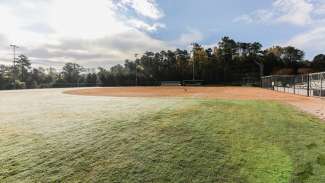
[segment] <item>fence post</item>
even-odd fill
[[[294,76],[293,79],[293,84],[294,90],[294,94],[296,94],[296,76]]]
[[[274,87],[272,87],[275,92],[275,84],[276,86],[275,80],[273,75],[272,77],[272,86]]]
[[[310,94],[310,74],[307,74],[307,95],[309,98]]]
[[[323,74],[320,74],[320,80],[321,84],[320,89],[320,97],[324,96],[323,95]]]

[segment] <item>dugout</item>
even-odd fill
[[[161,86],[180,86],[183,84],[179,81],[162,81],[161,84]]]
[[[204,80],[184,80],[182,83],[183,86],[203,86],[204,84]]]

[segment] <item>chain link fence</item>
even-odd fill
[[[262,88],[269,89],[282,92],[289,93],[306,96],[310,96],[325,97],[325,72],[320,72],[322,73],[316,73],[300,75],[275,75],[263,77],[261,78],[261,82]]]

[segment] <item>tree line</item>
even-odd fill
[[[238,84],[257,83],[262,75],[282,75],[303,74],[315,72],[325,71],[325,54],[316,55],[312,61],[304,59],[305,55],[303,51],[291,46],[283,47],[279,46],[263,49],[261,44],[257,42],[250,43],[242,42],[238,42],[228,37],[223,37],[216,47],[212,48],[207,48],[197,43],[193,43],[191,51],[179,49],[156,52],[146,52],[142,55],[134,60],[126,60],[124,64],[119,64],[107,69],[99,67],[96,73],[85,73],[83,67],[75,63],[66,63],[62,69],[61,73],[52,68],[32,68],[30,60],[24,55],[20,55],[12,66],[0,65],[0,89],[42,88],[61,87],[94,86],[98,85],[103,86],[122,86],[145,85],[158,85],[163,81],[203,80],[208,84]]]
[[[96,73],[91,73],[85,74],[83,67],[75,63],[66,63],[62,69],[62,72],[57,72],[57,70],[53,68],[45,68],[41,67],[37,68],[31,68],[31,62],[26,55],[20,55],[15,61],[13,65],[11,66],[0,65],[0,90],[9,89],[22,89],[45,88],[73,87],[84,86],[95,86],[98,82]]]

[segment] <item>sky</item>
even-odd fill
[[[188,49],[191,42],[197,42],[208,47],[214,47],[223,36],[229,36],[237,41],[246,42],[258,41],[266,48],[276,45],[285,46],[294,46],[305,51],[307,59],[312,59],[316,54],[325,53],[325,0],[196,0],[0,0],[0,64],[12,64],[12,51],[9,45],[14,44],[20,46],[16,54],[24,54],[28,56],[34,66],[53,67],[60,67],[68,62],[74,62],[89,68],[108,67],[119,63],[123,63],[125,59],[134,59],[134,53],[142,54],[146,51],[159,51],[163,49],[173,49],[177,48]]]

